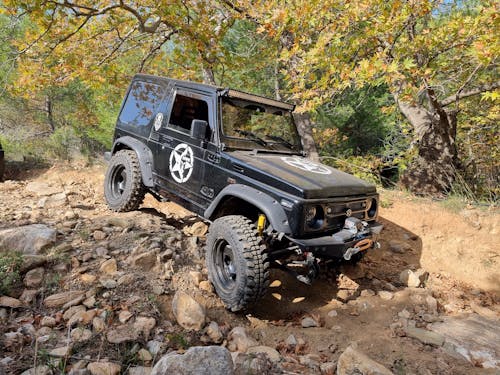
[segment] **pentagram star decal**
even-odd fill
[[[331,170],[327,167],[323,165],[316,163],[304,158],[296,157],[282,157],[281,159],[287,164],[308,172],[316,173],[321,174],[331,174]]]
[[[190,177],[192,173],[194,164],[194,160],[192,148],[183,142],[175,147],[170,155],[169,164],[171,175],[175,181],[179,183],[183,183],[187,181]]]

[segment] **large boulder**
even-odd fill
[[[189,349],[184,354],[170,353],[162,357],[152,370],[151,375],[165,375],[169,374],[186,375],[204,374],[205,375],[219,375],[221,374],[230,375],[234,374],[233,363],[230,352],[225,348],[218,346],[211,346],[201,347],[197,346]]]
[[[54,245],[56,241],[56,230],[42,224],[33,224],[30,225],[0,230],[0,250],[9,251],[18,251],[24,254],[35,254],[39,253],[45,249]]]
[[[177,291],[172,302],[173,313],[179,325],[188,330],[200,330],[204,327],[206,315],[205,308],[196,301],[196,300],[186,293],[182,291]]]
[[[376,362],[361,352],[351,346],[349,346],[341,355],[338,360],[337,367],[337,375],[393,375],[393,373],[385,367]]]

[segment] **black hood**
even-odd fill
[[[242,151],[227,152],[232,159],[233,166],[235,170],[247,176],[294,195],[308,199],[337,197],[361,195],[376,193],[375,186],[351,175],[325,165],[313,162],[303,157],[297,155],[271,154]]]

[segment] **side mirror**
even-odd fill
[[[191,124],[191,137],[198,140],[205,140],[208,125],[207,121],[194,119]]]

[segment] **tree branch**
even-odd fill
[[[442,100],[440,104],[443,107],[447,106],[461,99],[462,99],[480,94],[484,92],[491,91],[495,89],[500,88],[500,80],[495,82],[484,84],[475,88],[467,90],[460,91],[455,94],[448,97]]]

